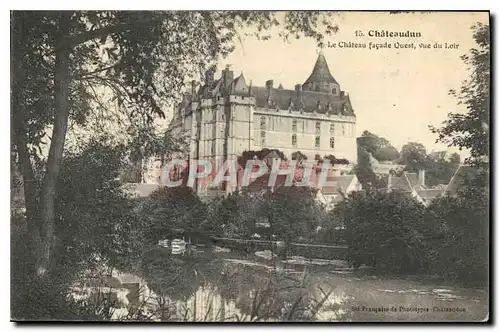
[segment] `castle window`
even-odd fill
[[[335,87],[333,88],[332,89],[332,94],[336,95],[337,93],[337,91]]]
[[[295,119],[293,119],[292,124],[292,131],[295,132],[297,131],[297,120]]]
[[[346,125],[342,124],[342,136],[345,136],[346,131],[345,130],[345,126]]]
[[[317,121],[315,125],[316,133],[317,134],[319,134],[321,130],[321,124],[318,120],[318,123]]]
[[[297,146],[297,135],[293,134],[291,140],[292,142],[292,146],[295,147]]]
[[[315,139],[315,147],[318,148],[320,147],[320,136],[316,136]]]
[[[332,123],[330,125],[330,133],[332,136],[335,135],[335,125],[336,124]]]
[[[332,137],[330,139],[330,148],[335,148],[335,139],[336,138]]]
[[[215,155],[216,146],[215,141],[214,141],[211,147],[211,154],[214,155]]]
[[[266,133],[265,131],[261,131],[261,144],[262,146],[266,144]]]
[[[261,129],[265,129],[266,125],[266,117],[264,116],[262,116],[260,122],[260,127]]]
[[[344,104],[343,107],[343,114],[347,114],[348,113],[348,109],[347,105]]]
[[[217,113],[215,110],[213,113],[213,120],[214,122],[217,121]]]

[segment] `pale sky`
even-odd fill
[[[367,130],[388,139],[398,150],[409,140],[423,143],[428,151],[446,150],[444,144],[435,144],[435,136],[427,129],[429,124],[438,125],[445,119],[448,112],[462,111],[454,97],[447,95],[450,89],[459,89],[463,80],[468,77],[467,69],[460,57],[474,47],[471,26],[477,22],[488,23],[488,14],[457,12],[414,13],[393,15],[373,12],[345,12],[337,15],[335,19],[339,27],[338,33],[325,39],[331,43],[345,42],[366,43],[400,42],[407,43],[414,42],[416,49],[396,49],[324,48],[324,53],[333,76],[350,96],[357,118],[357,136]],[[216,77],[220,77],[220,70],[230,63],[236,77],[242,70],[248,83],[252,80],[254,86],[265,86],[265,80],[273,79],[275,87],[282,83],[285,89],[294,89],[295,84],[304,82],[311,73],[319,51],[315,41],[308,39],[300,39],[286,43],[277,36],[267,41],[260,41],[253,37],[243,37],[243,42],[237,45],[235,51],[220,63]],[[367,36],[370,30],[408,31],[421,32],[422,38],[385,38]],[[443,49],[419,49],[418,43],[443,43]],[[458,44],[458,49],[444,49],[445,42]],[[361,30],[366,36],[356,37],[355,30]]]

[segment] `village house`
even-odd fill
[[[446,191],[446,186],[437,186],[429,189],[425,184],[425,170],[423,169],[417,173],[413,173],[405,171],[401,172],[399,176],[394,173],[396,172],[390,172],[388,178],[388,184],[387,188],[389,191],[396,190],[400,191],[413,197],[418,201],[426,206],[428,206],[432,200],[442,195]]]

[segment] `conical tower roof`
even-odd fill
[[[325,83],[323,82],[339,84],[334,78],[330,72],[326,59],[321,51],[319,54],[316,62],[312,72],[308,79],[304,82],[304,86],[310,83]]]

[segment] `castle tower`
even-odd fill
[[[302,91],[321,92],[336,95],[340,94],[340,86],[332,75],[330,71],[325,57],[322,49],[319,54],[311,74],[302,86]]]

